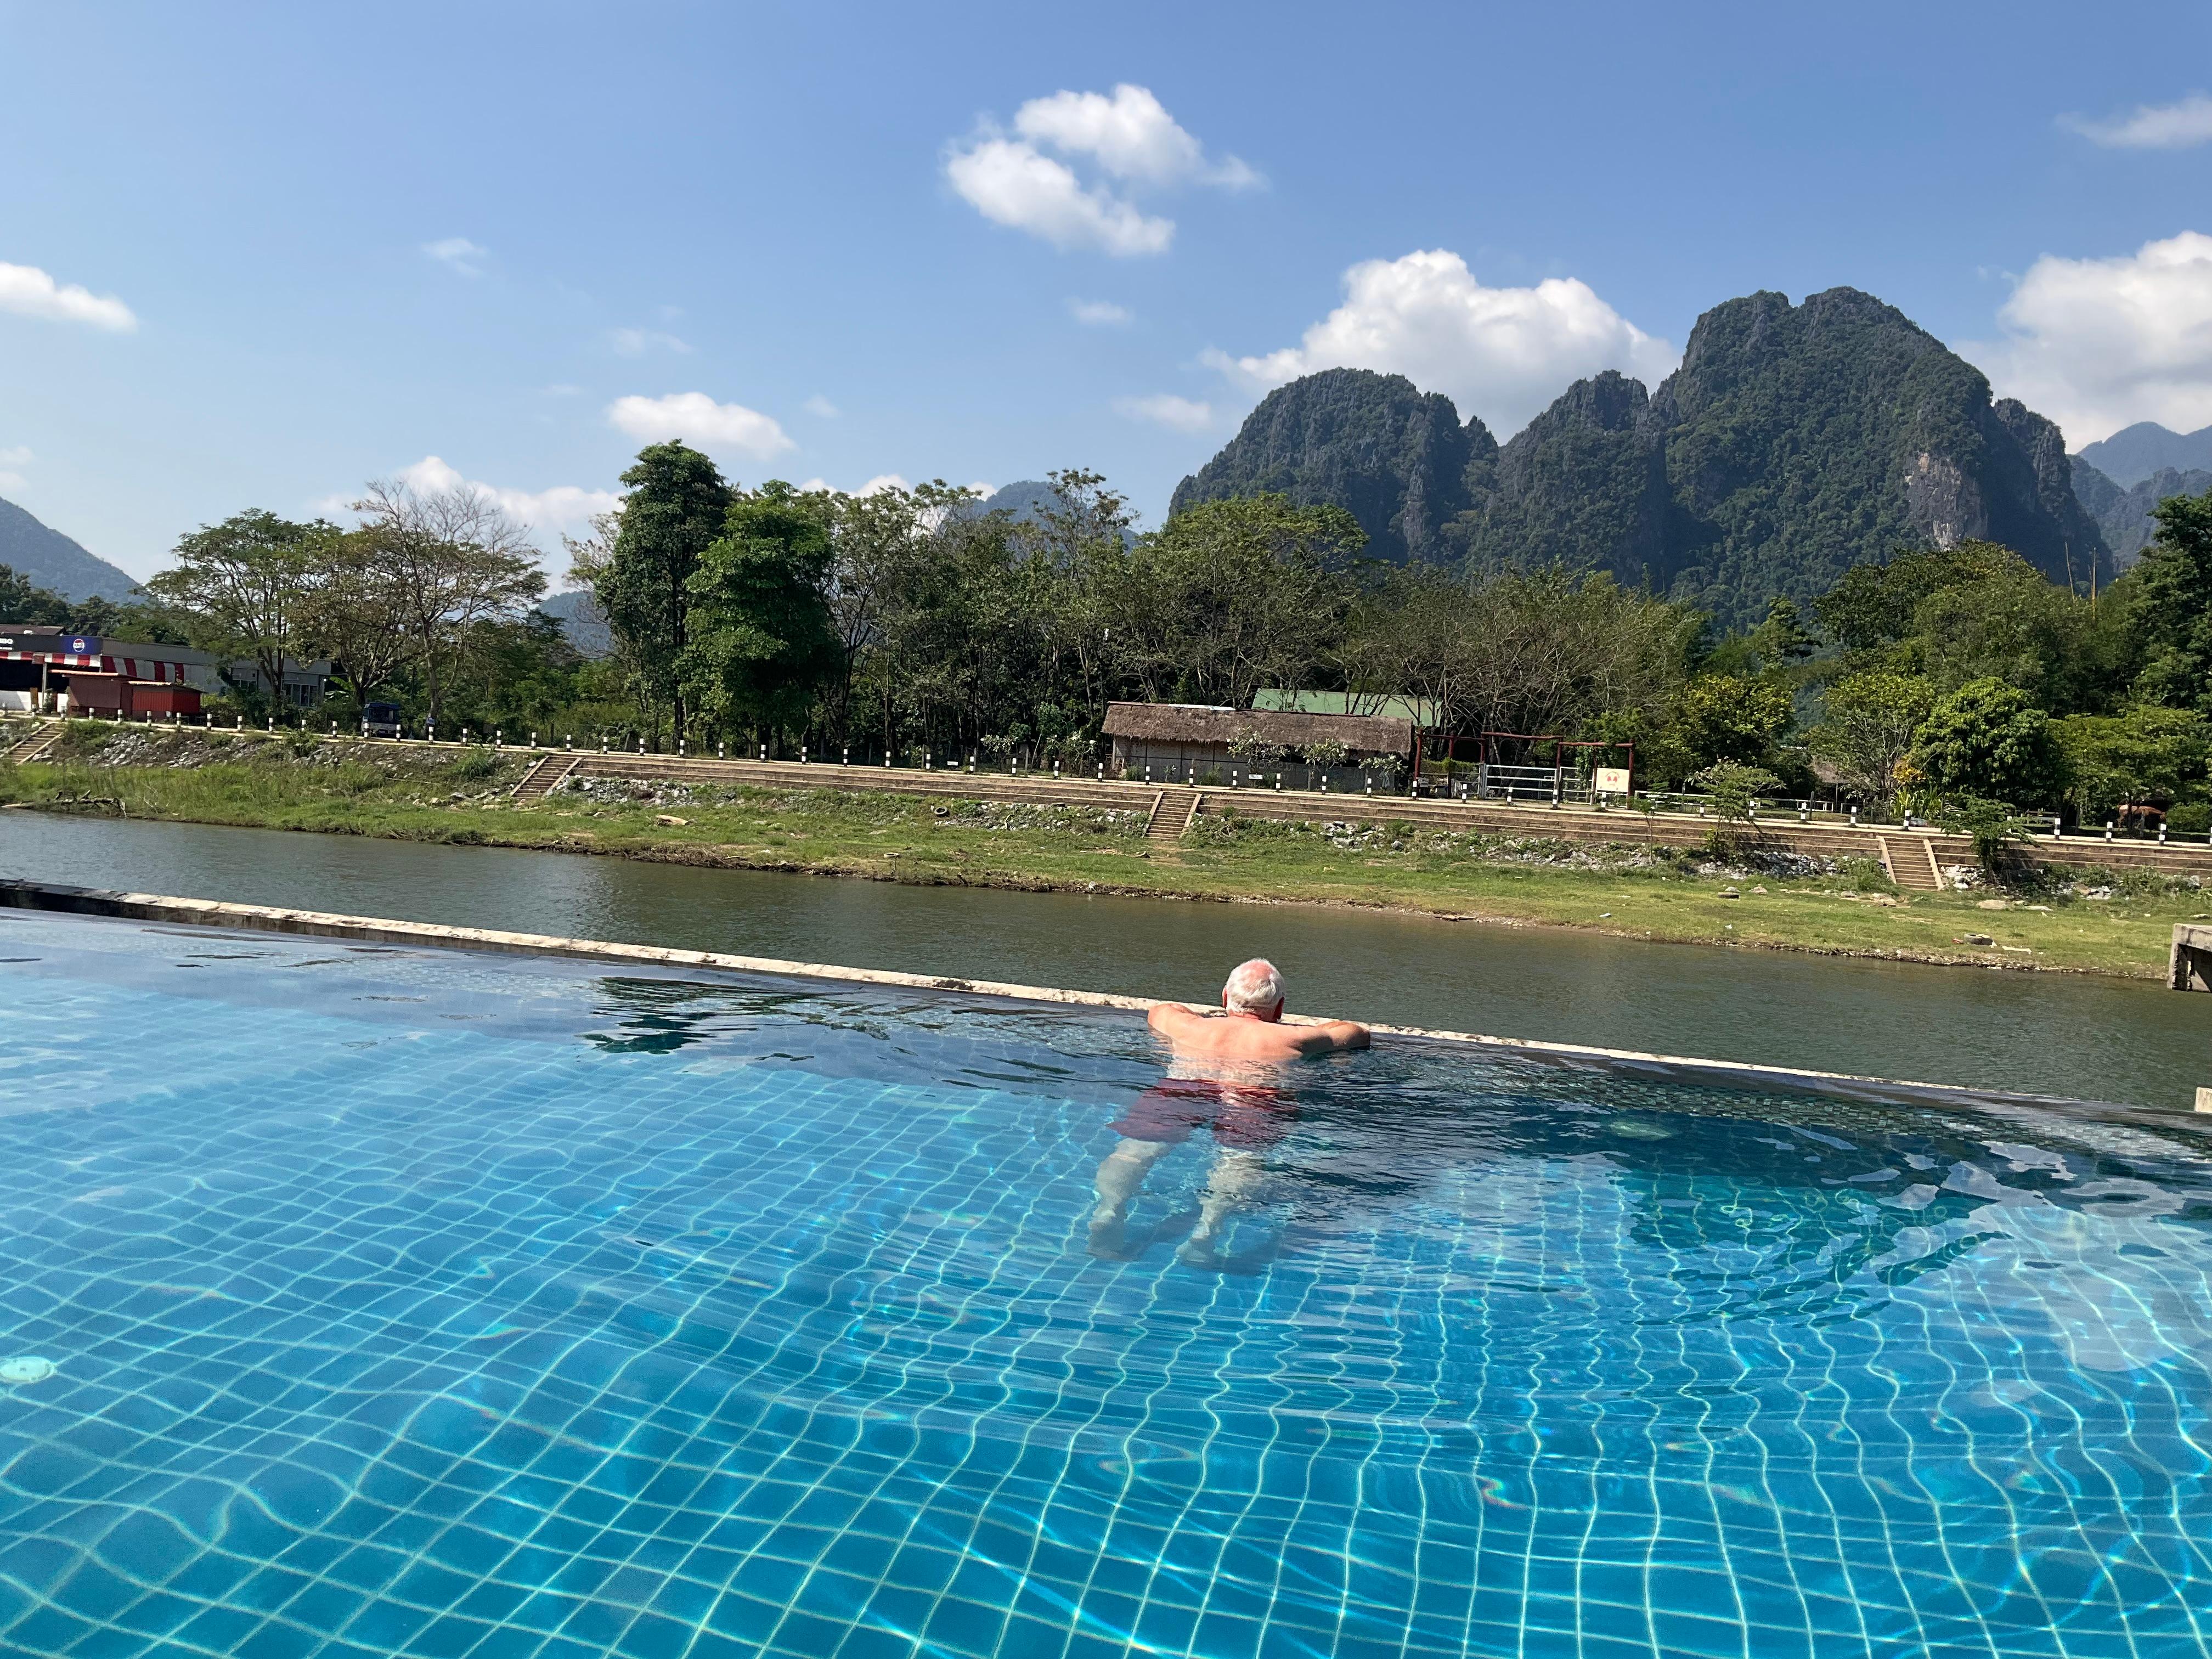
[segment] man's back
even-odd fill
[[[1242,1013],[1203,1014],[1179,1004],[1155,1005],[1148,1018],[1152,1029],[1169,1042],[1177,1058],[1256,1065],[1279,1065],[1307,1056],[1368,1046],[1366,1028],[1344,1021],[1293,1026]]]

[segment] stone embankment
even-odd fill
[[[1692,814],[1350,794],[1253,788],[1195,787],[1030,772],[1018,774],[629,753],[515,749],[507,753],[535,761],[515,796],[530,805],[571,780],[602,779],[741,787],[875,791],[1000,802],[1097,807],[1144,812],[1155,844],[1177,842],[1201,814],[1310,823],[1378,822],[1590,843],[1694,848],[1705,846],[1717,823]],[[1950,884],[1947,872],[1977,864],[1969,839],[1928,830],[1805,821],[1786,815],[1759,820],[1751,840],[1759,849],[1826,860],[1865,859],[1879,863],[1907,890],[1935,890]],[[2021,851],[2044,865],[2212,878],[2212,845],[2074,836],[2033,838]],[[461,751],[469,745],[405,741],[398,747]],[[62,732],[58,720],[39,731],[41,750]],[[379,747],[390,741],[341,737],[325,740]]]
[[[1380,821],[1576,842],[1702,847],[1717,827],[1715,820],[1688,814],[1484,803],[1249,788],[1220,789],[1073,777],[621,754],[580,754],[568,775],[740,786],[853,789],[1146,811],[1156,841],[1174,839],[1198,817],[1229,814],[1293,822]],[[1759,820],[1754,830],[1759,847],[1824,860],[1868,859],[1881,863],[1905,889],[1932,890],[1948,884],[1941,872],[1977,864],[1970,839],[1923,830],[1825,824],[1781,817]],[[2136,869],[2212,878],[2212,846],[2070,836],[2035,838],[2022,849],[2039,862],[2077,868]]]

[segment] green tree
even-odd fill
[[[1263,495],[1205,501],[1180,513],[1101,572],[1100,614],[1113,631],[1118,658],[1149,702],[1200,702],[1243,709],[1263,686],[1306,687],[1342,641],[1354,588],[1340,570],[1364,545],[1364,536],[1350,513],[1333,506],[1297,507],[1284,495]]]
[[[1748,642],[1759,666],[1767,672],[1784,672],[1813,655],[1820,645],[1816,637],[1805,627],[1798,605],[1787,596],[1777,596],[1771,604],[1765,619],[1750,634]]]
[[[2212,722],[2194,711],[2140,705],[2112,716],[2078,715],[2054,721],[2051,731],[2063,757],[2071,782],[2071,797],[2083,818],[2093,818],[2124,804],[2169,805],[2204,799],[2212,758]]]
[[[595,598],[620,642],[647,706],[670,708],[675,740],[684,738],[686,718],[684,676],[678,667],[690,639],[691,580],[708,547],[723,534],[733,498],[731,488],[708,458],[678,441],[647,446],[620,478],[626,490],[612,546],[590,578]]]
[[[400,601],[401,584],[397,538],[387,526],[350,532],[335,538],[325,550],[317,582],[301,611],[301,635],[308,649],[330,657],[359,707],[392,683],[416,655],[416,642],[405,629]]]
[[[1900,785],[1899,775],[1921,726],[1934,710],[1936,690],[1923,678],[1876,672],[1848,677],[1826,691],[1824,720],[1808,735],[1813,751],[1833,763],[1847,787],[1867,797],[1880,812],[1893,807]]]
[[[1779,739],[1794,722],[1794,700],[1789,687],[1767,679],[1708,673],[1690,680],[1676,700],[1674,721],[1675,739],[1694,764],[1707,766],[1724,760],[1757,767],[1772,763]]]
[[[1814,605],[1821,624],[1848,652],[1866,653],[1903,642],[1914,633],[1918,606],[1933,593],[1995,575],[2019,560],[2010,550],[1990,542],[1966,540],[1948,548],[1902,548],[1885,561],[1853,565]]]
[[[750,728],[779,731],[804,726],[818,692],[836,678],[843,656],[826,593],[833,562],[831,501],[825,493],[802,494],[782,482],[738,496],[727,513],[723,534],[708,545],[687,585],[690,639],[680,660],[679,689],[689,689],[700,712],[724,730]]]
[[[2142,701],[2212,713],[2212,489],[2200,495],[2170,497],[2154,509],[2160,531],[2130,574],[2136,588],[2131,612],[2133,641],[2142,664],[2134,688]]]
[[[1994,678],[1970,682],[1941,701],[1918,730],[1909,763],[1941,796],[1973,795],[2015,805],[2039,806],[2057,799],[2064,784],[2063,761],[2051,732],[2050,717],[2021,690]]]
[[[0,563],[0,623],[54,628],[70,634],[84,634],[125,641],[174,644],[190,644],[191,630],[182,624],[187,621],[159,605],[141,600],[118,601],[99,595],[74,602],[54,592],[39,587],[27,576]]]
[[[70,605],[61,595],[37,586],[28,577],[3,564],[0,564],[0,619],[10,623],[53,627],[82,631],[70,628]]]
[[[175,565],[146,584],[148,593],[200,622],[204,647],[253,659],[264,694],[273,700],[281,695],[284,660],[305,654],[301,626],[325,556],[340,532],[322,520],[303,525],[253,508],[182,537],[174,550]]]
[[[1999,678],[2021,690],[2046,711],[2058,713],[2093,705],[2104,696],[2112,680],[2110,641],[2087,600],[2051,582],[2008,550],[2000,553],[1971,580],[1954,583],[1928,595],[1915,607],[1911,635],[1922,670],[1942,693],[1979,678]]]

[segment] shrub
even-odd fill
[[[1340,739],[1326,739],[1304,745],[1299,756],[1307,765],[1319,769],[1341,768],[1348,763],[1351,751],[1347,744]]]
[[[1255,729],[1246,728],[1232,737],[1227,746],[1231,757],[1248,768],[1259,769],[1279,764],[1291,752],[1284,746],[1266,741]]]
[[[1758,797],[1779,788],[1781,780],[1765,769],[1724,759],[1693,775],[1688,781],[1705,791],[1721,824],[1707,836],[1707,852],[1714,858],[1730,861],[1740,856],[1755,821],[1755,802]]]
[[[1971,837],[1980,868],[1992,876],[2002,874],[2008,850],[2027,835],[2027,823],[2003,803],[1969,794],[1960,794],[1944,801],[1937,820],[1945,830]]]
[[[1764,769],[1725,760],[1705,768],[1690,778],[1689,782],[1706,793],[1716,814],[1725,823],[1749,825],[1754,820],[1756,799],[1778,791],[1782,781]]]

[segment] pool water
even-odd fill
[[[2197,1651],[2212,1632],[2212,1184],[2191,1121],[1990,1103],[1912,1109],[1724,1091],[1410,1042],[1308,1066],[1243,1159],[1243,1186],[1210,1251],[1188,1248],[1221,1150],[1202,1127],[1152,1165],[1118,1236],[1091,1253],[1096,1176],[1163,1065],[1133,1017],[793,981],[623,974],[600,966],[0,915],[0,1652],[30,1655],[878,1656],[1337,1655],[2160,1655]]]

